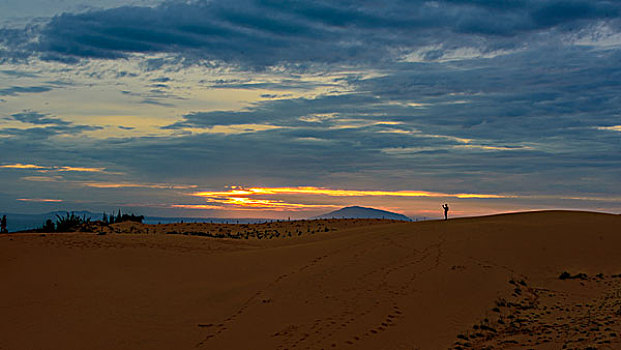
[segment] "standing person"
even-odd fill
[[[444,217],[446,221],[448,218],[448,214],[449,208],[448,204],[445,203],[442,207],[444,210]]]
[[[8,233],[7,226],[7,222],[6,215],[2,215],[4,216],[0,219],[0,233]]]

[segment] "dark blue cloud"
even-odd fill
[[[572,1],[545,0],[541,1],[409,1],[395,0],[379,3],[362,1],[320,1],[240,0],[236,1],[197,1],[189,2],[169,1],[157,7],[143,7],[129,6],[76,14],[66,13],[55,17],[41,28],[31,28],[27,34],[7,29],[4,41],[8,47],[17,47],[22,51],[40,52],[44,57],[71,62],[81,58],[121,58],[133,53],[167,53],[179,55],[190,62],[197,60],[216,60],[250,66],[261,66],[288,63],[380,62],[393,60],[400,50],[427,45],[440,44],[447,46],[476,46],[483,51],[522,46],[534,40],[531,35],[553,29],[563,32],[584,28],[598,20],[613,21],[617,27],[621,4],[604,0]],[[428,52],[429,59],[440,57],[442,52]],[[36,37],[36,41],[26,39]]]
[[[5,128],[0,130],[1,134],[6,137],[11,142],[15,142],[16,139],[20,139],[35,143],[35,142],[44,141],[54,136],[63,135],[76,135],[86,131],[90,131],[102,129],[101,127],[84,125],[54,125],[52,126],[36,127],[24,129],[10,128]],[[37,144],[38,147],[43,147],[45,145]],[[27,157],[23,159],[32,159]]]
[[[265,100],[235,111],[197,111],[184,115],[181,120],[163,128],[175,135],[162,137],[120,138],[84,141],[72,147],[49,142],[49,136],[88,130],[88,126],[56,124],[52,117],[34,112],[17,113],[11,118],[45,126],[26,130],[4,129],[0,144],[4,153],[15,159],[50,159],[60,164],[72,159],[127,171],[127,178],[156,183],[179,182],[214,187],[236,184],[279,186],[311,185],[353,188],[420,189],[433,191],[533,194],[618,195],[621,146],[618,131],[599,127],[618,126],[621,101],[621,54],[618,46],[594,47],[568,43],[578,34],[604,26],[614,33],[619,33],[619,2],[606,1],[510,1],[460,0],[428,2],[418,1],[313,1],[247,0],[243,1],[169,2],[156,8],[130,7],[57,16],[42,28],[29,28],[36,40],[14,31],[3,41],[9,47],[69,62],[92,58],[123,58],[135,53],[165,53],[177,55],[174,65],[212,59],[235,64],[249,70],[276,64],[285,71],[278,82],[244,79],[200,81],[201,88],[284,91],[261,94]],[[175,90],[165,72],[172,60],[157,58],[144,62],[144,70],[157,73],[143,92],[121,91],[139,102],[169,106]],[[242,124],[266,124],[279,128],[238,134],[194,133],[188,130]],[[295,73],[335,68],[344,78],[317,83],[300,81]],[[287,91],[326,90],[331,84],[348,86],[346,92],[300,99],[285,95]],[[470,59],[446,60],[452,52],[465,46],[477,50]],[[397,60],[402,54],[421,48],[419,62]],[[374,70],[380,74],[347,74],[343,66],[357,70]],[[19,35],[27,44],[11,44]],[[8,87],[5,94],[26,93]],[[494,50],[507,50],[495,58]]]
[[[620,8],[618,3],[609,1],[592,1],[563,0],[559,1],[553,1],[548,3],[544,2],[537,5],[532,13],[533,21],[542,27],[547,27],[565,23],[571,23],[577,20],[604,19],[615,18],[619,16]]]
[[[39,93],[46,92],[52,90],[52,88],[48,86],[25,86],[27,87],[19,86],[11,86],[13,87],[4,88],[0,89],[0,96],[14,96],[19,94],[32,93]]]
[[[34,39],[33,31],[39,31],[39,28],[34,29],[30,26],[23,29],[7,28],[0,28],[0,63],[22,61],[33,55],[32,43]]]
[[[160,78],[155,78],[150,81],[156,82],[163,83],[169,82],[171,79],[167,77],[158,77]]]
[[[102,127],[86,125],[79,125],[39,112],[27,110],[18,113],[11,114],[10,117],[5,117],[4,120],[13,120],[36,125],[36,127],[24,128],[4,128],[0,129],[1,135],[5,137],[6,142],[19,144],[21,140],[32,143],[33,146],[40,142],[45,142],[48,138],[59,135],[76,135],[86,131],[90,131],[102,129]],[[41,143],[38,146],[45,148]]]
[[[49,114],[44,114],[32,111],[22,111],[24,112],[13,114],[11,115],[12,119],[22,122],[40,125],[55,125],[62,126],[72,124],[69,122],[65,121],[58,118],[50,117]]]
[[[140,101],[141,104],[154,105],[166,107],[172,107],[175,105],[170,103],[160,101],[156,99],[150,98],[146,98]]]
[[[597,127],[619,124],[618,111],[621,104],[621,70],[618,50],[593,51],[582,48],[537,48],[491,59],[441,63],[402,63],[394,65],[381,76],[367,79],[352,76],[347,81],[357,88],[350,94],[264,101],[244,111],[195,112],[184,116],[183,120],[164,128],[173,129],[256,123],[281,126],[281,129],[238,135],[190,135],[160,145],[162,154],[170,146],[188,159],[204,159],[202,171],[223,178],[244,163],[254,164],[236,179],[241,182],[255,178],[273,178],[275,173],[300,184],[316,184],[344,173],[370,183],[375,176],[393,180],[397,187],[419,187],[424,184],[447,191],[472,190],[494,192],[500,188],[509,193],[588,193],[611,194],[609,184],[618,182],[618,170],[621,166],[619,132],[603,131]],[[323,120],[309,117],[328,114],[332,116]],[[184,166],[179,159],[176,168],[182,173]],[[376,122],[396,122],[400,124],[381,124]],[[217,169],[210,168],[209,164],[219,164]]]
[[[31,72],[27,72],[14,70],[1,70],[0,73],[2,73],[9,76],[21,78],[23,77],[30,78],[38,77],[40,75]]]
[[[233,79],[219,79],[211,82],[203,81],[201,83],[209,87],[223,89],[227,88],[234,89],[257,89],[280,90],[290,91],[293,90],[310,90],[322,87],[334,86],[337,84],[326,82],[321,82],[301,81],[298,79],[282,79],[277,82],[252,82],[251,80]]]

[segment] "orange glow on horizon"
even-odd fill
[[[97,168],[77,167],[63,166],[57,169],[59,171],[66,172],[71,172],[69,171],[76,172],[105,172],[105,168]]]
[[[46,167],[36,165],[32,164],[28,164],[16,163],[17,164],[12,164],[4,165],[0,166],[0,168],[13,169],[45,169]]]
[[[41,172],[57,171],[62,172],[89,172],[106,173],[106,169],[104,168],[79,167],[67,166],[43,166],[32,164],[27,164],[17,163],[15,164],[11,164],[1,165],[0,168],[11,169],[30,169],[37,170]]]
[[[242,210],[263,209],[280,211],[289,210],[295,211],[322,208],[339,208],[344,205],[324,204],[310,204],[292,203],[279,199],[257,199],[252,197],[263,196],[294,195],[332,197],[380,197],[445,198],[449,197],[462,199],[481,198],[487,199],[504,198],[512,198],[511,196],[488,194],[461,193],[453,194],[423,191],[396,191],[332,189],[308,186],[294,187],[252,187],[246,188],[238,186],[233,186],[227,191],[205,191],[192,193],[191,195],[204,198],[209,204],[205,205],[197,204],[179,205],[174,207],[193,209],[229,209]]]
[[[410,197],[432,197],[477,198],[514,198],[514,196],[487,194],[459,193],[453,194],[423,191],[390,191],[368,190],[352,190],[332,189],[313,187],[308,186],[306,187],[283,187],[271,188],[253,187],[245,189],[234,188],[228,191],[197,192],[192,194],[193,196],[204,197],[230,197],[260,195],[295,194],[318,195],[322,195],[334,197],[356,197],[377,196]]]
[[[207,201],[209,203],[220,204],[218,205],[173,205],[173,207],[191,209],[228,209],[232,208],[245,210],[260,209],[266,209],[280,211],[293,211],[309,209],[330,208],[341,207],[336,205],[310,204],[290,203],[280,200],[254,199],[246,197],[239,197],[246,191],[233,190],[233,195],[227,196],[209,197]]]

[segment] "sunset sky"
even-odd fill
[[[174,1],[66,0],[1,0],[0,9],[0,213],[38,213],[56,210],[126,211],[159,216],[306,218],[348,205],[370,206],[416,217],[440,217],[442,203],[449,203],[453,215],[474,215],[533,209],[583,209],[621,213],[621,1],[579,0],[313,1],[249,0]]]

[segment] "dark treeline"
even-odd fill
[[[39,232],[49,233],[54,232],[66,232],[91,231],[89,227],[91,224],[91,219],[84,216],[80,217],[73,212],[68,212],[63,216],[57,214],[55,222],[49,218],[42,227],[35,231]],[[141,215],[139,216],[134,214],[122,213],[120,209],[116,215],[113,213],[109,215],[103,212],[103,218],[99,223],[107,226],[108,225],[128,221],[142,223],[145,217]]]
[[[80,217],[73,212],[65,212],[67,213],[63,216],[57,214],[55,222],[50,219],[47,220],[41,228],[36,231],[40,232],[69,232],[76,231],[85,224],[90,223],[90,219],[85,216]]]
[[[130,221],[135,222],[142,223],[144,219],[144,216],[140,215],[139,217],[138,215],[122,213],[120,209],[116,215],[116,217],[114,213],[112,213],[109,215],[104,212],[103,215],[102,221],[107,224],[119,223],[121,222]]]

